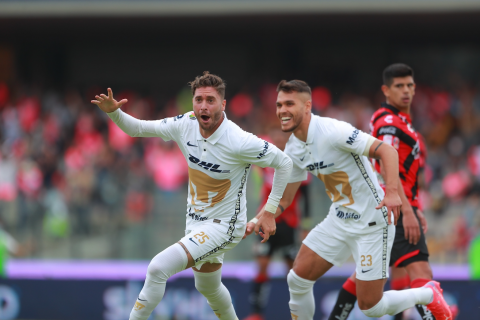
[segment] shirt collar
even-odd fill
[[[210,137],[206,138],[203,137],[200,132],[200,128],[198,128],[197,133],[197,141],[201,140],[205,140],[211,144],[215,144],[222,136],[228,128],[228,120],[226,115],[224,111],[223,114],[224,118],[221,124]]]
[[[396,115],[401,117],[405,119],[408,123],[411,123],[411,120],[410,115],[400,111],[400,110],[391,105],[387,104],[386,102],[382,102],[380,106],[386,109],[387,109]]]

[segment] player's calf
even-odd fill
[[[230,294],[226,287],[225,287],[221,281],[221,268],[215,271],[207,273],[199,272],[194,270],[195,284],[196,289],[206,298],[208,303],[217,317],[222,320],[236,320],[238,319],[235,313]]]
[[[162,299],[165,291],[166,283],[169,277],[185,269],[188,262],[187,256],[183,248],[177,243],[165,249],[154,257],[148,266],[146,279],[144,285],[130,314],[130,320],[146,320],[150,315],[154,309]]]

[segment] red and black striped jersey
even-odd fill
[[[371,135],[382,141],[391,145],[397,150],[399,158],[399,175],[406,195],[411,205],[415,207],[419,207],[418,192],[418,174],[420,166],[420,140],[419,136],[415,131],[412,125],[410,115],[402,112],[387,103],[382,103],[381,108],[374,113],[370,122]],[[375,169],[380,172],[379,161],[374,161]]]

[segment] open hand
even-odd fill
[[[412,244],[416,245],[420,238],[421,234],[420,230],[420,226],[412,208],[410,205],[402,207],[402,220],[405,233],[405,238]]]
[[[394,225],[396,225],[400,214],[400,210],[402,202],[397,192],[387,192],[384,198],[381,202],[376,208],[376,209],[380,209],[385,206],[386,208],[387,206],[388,218],[388,225],[392,224],[391,217],[391,212],[393,212],[394,216]]]
[[[95,96],[96,100],[91,100],[91,103],[95,104],[103,111],[107,113],[111,113],[119,108],[124,104],[128,102],[127,98],[122,100],[118,102],[113,98],[113,93],[110,87],[107,89],[108,93],[108,97],[104,94],[97,95]]]
[[[417,216],[420,221],[421,227],[422,225],[423,233],[426,234],[428,230],[428,226],[427,221],[422,211],[421,210],[417,210]]]

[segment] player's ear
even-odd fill
[[[384,84],[384,85],[381,86],[381,89],[384,95],[387,97],[389,96],[389,88],[388,86]]]
[[[226,100],[224,99],[222,102],[222,111],[225,111],[226,104]]]
[[[311,113],[312,106],[312,102],[310,98],[309,100],[308,100],[305,102],[306,110],[307,113]]]

